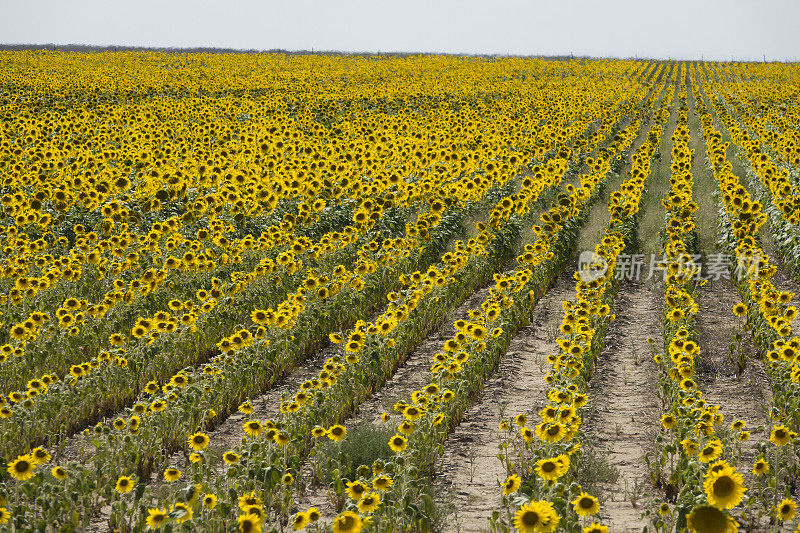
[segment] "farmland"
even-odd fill
[[[680,61],[193,53],[0,51],[0,240],[0,531],[420,531],[567,532],[666,531],[800,531],[796,510],[800,495],[800,139],[799,70],[794,64]]]

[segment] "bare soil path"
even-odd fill
[[[441,327],[422,342],[388,381],[385,385],[359,406],[356,415],[347,423],[347,427],[355,427],[363,423],[370,423],[377,426],[383,424],[380,419],[382,413],[397,414],[392,412],[392,406],[398,401],[407,399],[413,391],[417,390],[429,383],[431,376],[430,369],[433,363],[433,356],[442,349],[444,342],[456,333],[453,323],[459,319],[466,318],[469,310],[477,308],[488,298],[490,286],[475,291],[460,307],[451,312]],[[402,417],[396,417],[399,422]]]
[[[508,474],[497,457],[500,438],[498,427],[502,417],[507,418],[521,412],[531,415],[543,407],[545,400],[546,385],[544,378],[549,367],[545,358],[555,347],[555,333],[563,313],[562,301],[574,296],[574,280],[569,276],[561,276],[554,285],[536,304],[530,324],[515,335],[495,374],[488,380],[478,400],[465,414],[459,425],[444,443],[444,452],[436,474],[436,493],[448,494],[448,501],[439,501],[439,506],[450,507],[453,512],[445,531],[476,532],[487,530],[489,515],[501,504],[499,484]]]
[[[744,370],[739,372],[738,356],[731,357],[731,346],[734,330],[739,325],[732,312],[733,306],[740,301],[736,288],[731,280],[722,279],[706,283],[701,290],[699,300],[700,309],[697,318],[701,355],[698,359],[696,369],[698,386],[707,401],[720,407],[725,418],[723,424],[727,427],[736,419],[744,420],[752,438],[742,444],[742,460],[745,465],[750,464],[756,459],[755,445],[766,440],[769,436],[756,428],[769,424],[769,410],[772,400],[769,384],[763,365],[756,356],[752,342],[746,336],[742,345],[744,352]],[[750,475],[749,469],[743,466],[741,470],[745,476]]]
[[[354,416],[345,423],[349,430],[365,424],[377,426],[383,426],[379,416],[385,412],[392,413],[392,405],[402,399],[406,399],[412,392],[427,384],[430,378],[430,370],[433,355],[442,349],[443,343],[455,333],[454,321],[466,317],[469,310],[480,306],[489,296],[489,286],[476,291],[457,308],[450,313],[442,326],[426,338],[407,358],[403,364],[388,381],[369,398],[359,406]],[[328,486],[305,484],[297,497],[296,504],[298,509],[306,509],[310,507],[318,507],[324,519],[332,519],[338,513],[328,495]],[[302,479],[308,480],[312,478],[309,465],[305,465],[308,469]],[[392,421],[396,422],[397,416]]]
[[[621,286],[614,308],[616,317],[607,334],[605,345],[594,372],[589,392],[589,413],[585,430],[588,445],[616,475],[616,481],[600,479],[596,483],[601,501],[600,515],[604,524],[615,532],[640,531],[647,522],[641,519],[642,501],[648,499],[649,479],[645,457],[659,428],[657,423],[661,412],[661,402],[658,397],[657,372],[647,338],[658,339],[661,335],[661,321],[662,291],[648,283],[628,283]],[[582,480],[586,489],[594,480]]]

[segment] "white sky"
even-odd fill
[[[0,43],[126,45],[164,47],[205,46],[256,49],[431,52],[542,55],[568,54],[613,57],[641,56],[662,58],[762,60],[794,60],[800,57],[800,0],[674,0],[660,3],[647,0],[580,1],[450,0],[261,0],[0,0]]]

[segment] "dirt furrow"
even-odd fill
[[[347,424],[350,428],[366,423],[370,423],[374,425],[383,425],[380,419],[382,413],[393,413],[392,406],[398,401],[407,399],[413,391],[421,388],[429,383],[431,378],[430,368],[434,363],[432,357],[441,350],[444,342],[456,333],[453,323],[459,319],[466,318],[467,312],[471,309],[478,308],[488,298],[490,286],[477,291],[472,295],[457,309],[450,313],[443,326],[424,341],[386,383],[384,387],[374,392],[370,398],[360,405],[356,414]]]
[[[756,458],[755,446],[769,438],[766,433],[757,429],[769,424],[769,411],[772,400],[769,384],[762,362],[758,360],[752,340],[745,332],[741,341],[736,342],[733,337],[736,328],[741,329],[744,319],[736,319],[732,312],[733,306],[740,301],[736,288],[731,280],[708,281],[701,290],[699,300],[700,309],[697,318],[701,355],[697,362],[697,383],[706,401],[720,406],[725,418],[723,425],[727,428],[735,419],[743,420],[751,434],[750,440],[742,443],[742,464],[751,464]],[[749,468],[741,467],[744,476],[750,476]]]
[[[444,453],[436,475],[437,492],[449,495],[449,501],[438,502],[445,508],[450,507],[452,514],[445,531],[473,532],[487,530],[490,513],[501,504],[498,483],[506,478],[507,472],[497,457],[500,438],[498,427],[500,420],[521,412],[531,415],[543,407],[545,401],[546,384],[544,380],[548,367],[545,357],[555,349],[555,332],[562,315],[562,301],[574,296],[574,279],[563,275],[540,300],[534,309],[531,323],[514,337],[497,371],[487,383],[480,398],[465,414],[455,431],[444,443]]]
[[[585,469],[584,479],[580,479],[585,489],[597,488],[601,504],[600,516],[613,532],[640,531],[647,522],[641,519],[642,501],[648,499],[649,479],[645,457],[658,430],[657,420],[660,416],[660,401],[657,394],[657,373],[647,338],[658,339],[661,335],[661,291],[649,284],[631,283],[621,285],[614,307],[615,317],[607,335],[605,345],[594,370],[589,392],[589,415],[585,425],[585,449],[592,453],[585,453],[593,467]]]
[[[361,404],[353,417],[345,423],[349,431],[365,425],[384,426],[380,418],[381,414],[386,412],[391,414],[394,403],[408,397],[412,392],[427,384],[431,376],[430,371],[433,355],[441,350],[443,343],[455,333],[454,321],[466,317],[469,310],[480,306],[489,296],[489,286],[475,292],[461,305],[449,314],[442,327],[433,333],[422,342],[381,389],[376,390],[371,397]],[[300,510],[316,506],[325,518],[331,519],[338,513],[328,495],[328,487],[324,485],[304,485],[297,497],[296,505]],[[313,479],[309,464],[305,464],[303,480]],[[393,417],[392,421],[397,422],[397,417]]]

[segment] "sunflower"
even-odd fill
[[[292,526],[295,531],[298,531],[305,528],[310,522],[309,518],[306,512],[298,512],[292,520]]]
[[[34,476],[34,471],[37,465],[36,461],[29,455],[22,455],[10,463],[9,464],[7,470],[11,477],[20,481],[24,481]]]
[[[282,447],[287,445],[290,441],[289,435],[285,432],[279,432],[275,434],[273,441],[277,444]]]
[[[243,510],[250,506],[263,505],[263,499],[257,495],[255,491],[250,492],[239,497],[238,505],[241,510]]]
[[[159,528],[168,521],[168,513],[164,510],[157,508],[152,508],[148,510],[148,515],[146,519],[146,523],[149,529],[155,530]]]
[[[741,502],[746,489],[743,484],[743,479],[741,475],[732,468],[727,468],[714,472],[708,472],[703,486],[710,504],[721,509],[726,509],[733,508]]]
[[[186,503],[182,502],[178,502],[173,505],[170,515],[171,513],[173,516],[178,515],[175,518],[176,523],[180,524],[187,521],[191,520],[193,516],[193,509]]]
[[[260,533],[262,530],[262,525],[261,518],[255,515],[249,514],[243,514],[238,517],[238,528],[241,533]]]
[[[249,515],[254,516],[261,521],[265,518],[265,513],[261,504],[255,504],[253,505],[240,506],[243,515]]]
[[[474,325],[470,331],[470,335],[474,341],[481,341],[485,339],[487,334],[487,330],[479,325]]]
[[[239,455],[232,451],[226,451],[223,455],[223,460],[225,463],[229,465],[233,464],[238,463],[240,459]]]
[[[369,487],[360,481],[347,482],[347,493],[350,498],[355,501],[359,501],[368,491]]]
[[[665,516],[669,515],[671,511],[670,507],[668,503],[663,503],[659,506],[658,511],[661,516]]]
[[[555,480],[562,476],[566,471],[557,457],[555,458],[547,458],[538,461],[534,471],[545,480],[550,481]]]
[[[698,443],[694,440],[688,438],[681,441],[681,444],[684,450],[688,455],[693,456],[697,455],[699,451],[699,447]]]
[[[50,461],[51,457],[49,453],[43,448],[37,447],[32,450],[30,454],[31,458],[35,461],[37,465],[43,464]]]
[[[552,423],[544,427],[539,436],[543,440],[549,443],[555,443],[562,439],[566,435],[566,431],[565,426],[559,423]]]
[[[718,439],[714,439],[704,446],[698,453],[698,457],[702,462],[707,463],[716,459],[721,455],[722,451],[722,443]]]
[[[582,533],[608,533],[609,529],[607,526],[595,523],[593,523],[583,528]]]
[[[62,467],[58,466],[55,466],[51,471],[52,476],[58,480],[62,480],[66,478],[67,477],[67,473]]]
[[[167,468],[164,472],[164,477],[167,481],[172,482],[177,481],[182,475],[181,471],[175,468]]]
[[[666,414],[662,416],[661,421],[662,425],[666,430],[670,430],[674,428],[676,424],[676,420],[673,414]]]
[[[315,507],[311,507],[313,508],[309,508],[306,512],[308,517],[311,523],[313,523],[317,521],[321,518],[321,512]]]
[[[125,476],[120,476],[117,481],[115,489],[118,493],[123,494],[131,491],[134,487],[134,483],[131,477]]]
[[[270,323],[270,318],[268,312],[260,309],[256,309],[251,312],[251,319],[255,324],[262,325],[266,325]]]
[[[734,315],[737,317],[740,317],[744,316],[747,312],[747,308],[745,304],[740,302],[734,305],[732,310]]]
[[[391,438],[389,442],[390,447],[395,453],[399,453],[403,451],[407,448],[407,439],[403,435],[397,434]]]
[[[385,475],[380,475],[375,477],[372,481],[373,488],[378,491],[384,492],[391,488],[393,484],[393,480],[389,477]]]
[[[783,522],[790,520],[794,517],[796,513],[797,505],[792,499],[788,498],[784,498],[776,508],[775,511],[777,518]]]
[[[380,506],[381,502],[380,495],[377,493],[371,492],[364,495],[358,503],[357,506],[361,513],[370,513],[375,511]]]
[[[203,496],[202,503],[203,507],[208,509],[212,509],[216,506],[218,499],[213,493],[208,493]]]
[[[533,441],[534,433],[535,435],[534,431],[527,427],[522,427],[521,429],[520,427],[520,432],[521,436],[525,442],[530,443]]]
[[[333,529],[334,533],[357,533],[363,528],[363,522],[359,515],[351,511],[345,511],[336,517],[333,523]]]
[[[245,422],[243,426],[244,431],[247,435],[251,437],[255,437],[259,435],[263,431],[263,427],[259,421],[255,420],[250,420],[252,421]]]
[[[404,435],[409,435],[413,432],[415,428],[415,424],[408,420],[404,420],[398,427],[397,431]]]
[[[28,335],[28,331],[24,325],[19,324],[11,328],[9,335],[13,340],[22,340]]]
[[[414,405],[406,407],[404,414],[405,418],[410,421],[414,421],[420,419],[427,411],[424,409]]]
[[[778,426],[774,427],[768,440],[777,446],[782,446],[786,444],[792,440],[792,434],[783,424]]]
[[[571,503],[572,503],[574,511],[580,516],[587,517],[598,513],[600,508],[598,499],[582,491]]]
[[[0,507],[0,525],[5,524],[11,517],[11,515],[9,511],[4,507]]]
[[[345,427],[341,425],[337,424],[329,427],[327,431],[327,435],[332,441],[338,442],[344,439],[347,435],[347,431]]]
[[[200,451],[207,447],[210,441],[210,440],[207,434],[200,432],[191,435],[188,439],[188,444],[190,448],[196,451]]]
[[[769,471],[769,462],[762,457],[755,462],[753,466],[753,474],[757,476],[765,474]]]
[[[549,503],[545,501],[541,501],[535,502],[531,501],[521,507],[516,514],[514,520],[514,526],[518,529],[520,533],[548,533],[554,531],[559,521],[558,515]]]
[[[521,480],[519,476],[515,474],[511,474],[513,475],[508,476],[504,483],[502,484],[503,488],[503,495],[507,496],[517,491],[521,484]]]
[[[709,506],[700,506],[694,508],[686,517],[688,530],[692,533],[736,533],[738,524],[730,517],[715,507]]]
[[[712,466],[711,464],[708,470],[708,473],[714,473],[719,472],[725,469],[731,469],[730,464],[725,460],[717,460]]]

